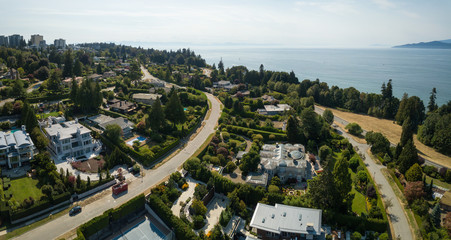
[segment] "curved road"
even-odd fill
[[[359,153],[364,154],[365,158],[364,162],[368,170],[372,176],[376,184],[378,184],[380,192],[382,196],[383,200],[390,200],[393,206],[388,208],[387,214],[391,221],[394,231],[394,236],[398,236],[402,239],[407,239],[409,240],[414,239],[411,231],[410,226],[402,206],[400,202],[394,192],[387,180],[382,173],[381,169],[387,168],[385,166],[376,164],[368,154],[369,145],[356,142],[355,140],[340,127],[335,127],[343,137],[347,138],[351,144],[359,149]],[[348,123],[347,121],[340,118],[334,116],[334,121],[335,121],[346,126]],[[324,110],[315,106],[315,112],[322,115]]]
[[[208,119],[204,120],[204,126],[198,134],[185,145],[185,147],[168,161],[154,170],[147,170],[145,176],[141,179],[137,179],[130,183],[128,193],[117,197],[110,195],[105,196],[85,206],[80,214],[72,217],[65,215],[58,218],[48,223],[17,237],[19,239],[27,240],[42,239],[54,239],[58,237],[101,214],[105,211],[111,208],[117,207],[134,197],[142,193],[172,173],[197,151],[199,147],[203,144],[210,134],[215,132],[215,127],[220,116],[221,112],[220,106],[221,104],[219,100],[207,92],[206,94],[211,103],[211,113]]]

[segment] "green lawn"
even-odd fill
[[[59,112],[49,112],[51,113],[47,113],[40,115],[42,116],[41,119],[45,119],[51,116],[56,117],[60,116],[59,115]]]
[[[424,176],[426,176],[426,183],[429,184],[430,184],[431,180],[433,179],[433,184],[444,188],[451,189],[451,184],[444,182],[440,181],[439,179],[432,178],[428,176],[425,173]]]
[[[351,193],[355,194],[354,197],[352,204],[352,211],[360,216],[363,212],[366,216],[368,214],[366,208],[366,201],[365,196],[361,193],[355,190],[355,188],[353,188],[351,192]]]
[[[32,199],[38,200],[44,195],[41,191],[37,186],[38,182],[38,180],[27,177],[22,177],[24,178],[12,179],[11,182],[11,190],[13,194],[13,198],[20,203],[22,203],[24,199],[29,198],[30,196],[34,198]]]

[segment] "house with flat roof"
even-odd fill
[[[9,168],[21,167],[24,163],[29,162],[33,158],[35,150],[35,146],[29,135],[25,130],[25,126],[23,124],[21,130],[6,132],[0,131],[0,166],[6,166]]]
[[[115,124],[122,128],[122,136],[125,138],[132,137],[133,123],[127,119],[122,117],[114,118],[101,114],[88,118],[93,124],[98,126],[101,130],[105,131],[107,126]]]
[[[322,210],[318,209],[304,208],[291,206],[280,204],[276,204],[274,206],[258,203],[251,220],[250,225],[251,227],[256,229],[258,238],[263,240],[272,239],[297,239],[302,240],[304,239],[321,240],[325,239],[325,233],[322,227]]]
[[[229,81],[221,80],[222,81],[214,82],[213,83],[213,88],[222,89],[229,91],[233,88],[238,86],[237,84],[233,84]]]
[[[291,110],[291,106],[290,106],[287,104],[279,104],[275,105],[264,105],[264,109],[257,109],[257,112],[262,115],[280,115],[287,111]]]
[[[41,129],[43,128],[45,134],[49,141],[48,149],[52,156],[57,160],[68,160],[72,161],[81,160],[85,160],[98,155],[101,149],[101,143],[93,139],[91,135],[91,130],[78,123],[78,120],[62,122],[62,123],[53,122],[50,120],[41,123]]]
[[[144,104],[151,105],[159,98],[161,98],[162,95],[158,94],[146,93],[135,93],[137,94],[133,94],[133,100]]]

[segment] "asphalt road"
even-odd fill
[[[211,103],[211,113],[208,119],[204,120],[205,125],[197,135],[186,144],[184,148],[168,161],[154,170],[147,170],[143,179],[137,179],[129,185],[128,193],[115,197],[109,194],[84,207],[81,213],[75,216],[71,217],[67,215],[58,218],[48,223],[17,237],[17,239],[29,240],[40,239],[54,239],[86,222],[95,217],[102,214],[105,211],[111,208],[117,207],[134,197],[142,193],[175,171],[201,146],[211,133],[215,132],[215,127],[220,116],[221,112],[220,105],[220,101],[211,94],[206,94]]]
[[[387,168],[385,166],[376,164],[368,154],[369,145],[356,142],[355,140],[340,127],[335,127],[343,137],[347,138],[354,147],[358,147],[360,153],[365,156],[364,164],[365,163],[367,168],[375,182],[379,187],[380,192],[384,201],[388,199],[391,200],[393,207],[388,208],[387,212],[388,216],[391,220],[392,225],[394,230],[394,235],[400,237],[400,239],[407,239],[411,240],[413,237],[408,221],[401,204],[387,180],[382,173],[381,169]],[[348,122],[342,119],[335,116],[333,120],[346,126]],[[323,110],[319,108],[315,107],[315,112],[322,114]]]

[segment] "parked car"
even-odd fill
[[[69,212],[69,215],[72,216],[77,214],[81,212],[82,210],[81,206],[77,206],[73,207]]]

